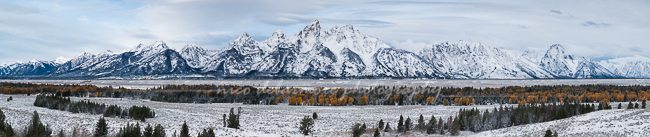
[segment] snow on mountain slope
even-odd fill
[[[630,78],[650,78],[650,58],[643,56],[636,55],[636,56],[623,57],[600,61],[598,63],[609,69],[614,73],[618,75]]]
[[[379,39],[363,33],[351,25],[338,26],[328,29],[322,29],[319,20],[314,20],[295,35],[286,35],[281,31],[273,32],[270,37],[259,42],[247,33],[242,34],[221,50],[216,51],[204,49],[195,44],[190,44],[179,50],[170,49],[164,42],[160,41],[150,44],[141,44],[136,48],[122,53],[82,54],[62,64],[50,63],[43,65],[15,64],[0,68],[0,76],[88,77],[92,78],[113,77],[184,75],[194,75],[211,77],[238,78],[273,77],[334,78],[374,77],[480,79],[518,79],[541,78],[619,78],[623,76],[631,78],[650,77],[647,58],[643,61],[626,61],[596,62],[568,54],[560,44],[552,45],[543,56],[531,51],[519,52],[485,46],[481,44],[462,41],[454,43],[439,43],[415,53],[391,47]],[[599,63],[606,63],[605,67]]]
[[[17,63],[2,67],[0,67],[0,76],[11,76],[9,77],[16,76],[45,76],[55,72],[59,64],[57,64],[51,61],[41,61],[33,60],[25,63]]]
[[[246,75],[253,70],[256,63],[262,62],[263,57],[265,53],[259,46],[259,43],[252,38],[248,33],[244,33],[236,39],[222,52],[216,55],[218,56],[208,63],[206,67],[202,68],[202,72],[210,74],[221,75],[229,76],[227,75],[241,76]]]
[[[94,77],[101,76],[133,76],[156,75],[179,74],[190,74],[194,71],[183,58],[179,53],[169,48],[164,42],[159,41],[148,45],[140,44],[136,48],[126,52],[118,54],[83,55],[70,61],[65,64],[70,64],[71,69],[64,72],[57,72],[57,76],[62,77],[81,77],[90,76]],[[82,61],[81,65],[74,65],[76,61]]]
[[[357,30],[351,25],[346,25],[344,26],[337,26],[325,32],[324,36],[320,39],[323,41],[323,45],[329,48],[332,52],[336,54],[337,60],[335,73],[340,74],[345,74],[349,76],[373,75],[372,68],[374,65],[374,56],[376,52],[383,48],[389,48],[391,47],[381,41],[377,38],[366,35]],[[345,64],[345,67],[350,67],[357,68],[352,70],[343,68]],[[358,62],[357,58],[362,62]]]
[[[432,77],[436,78],[440,77],[437,69],[433,67],[430,63],[413,53],[404,50],[391,48],[383,48],[378,51],[375,55],[375,62],[377,65],[373,71],[377,73],[377,76],[403,77]]]
[[[214,58],[213,56],[217,53],[200,47],[196,44],[189,44],[182,48],[179,53],[180,53],[182,57],[186,60],[191,67],[196,68],[202,68],[206,66],[208,62],[212,60]]]
[[[447,42],[433,45],[432,47],[421,50],[418,54],[429,62],[441,72],[454,78],[467,79],[506,79],[545,78],[552,78],[550,74],[543,70],[526,58],[513,53],[507,50],[485,46],[479,43],[473,43],[465,41],[457,41],[459,42],[451,43]]]
[[[541,60],[540,65],[542,68],[548,71],[555,76],[559,78],[572,78],[578,66],[579,60],[577,59],[572,55],[565,53],[565,50],[563,46],[558,44],[553,44],[546,53]]]
[[[587,59],[583,57],[576,57],[565,52],[564,46],[557,44],[553,44],[549,49],[541,60],[540,62],[540,66],[555,76],[555,78],[616,78],[621,77],[613,73],[606,68],[597,63]]]
[[[574,74],[573,78],[615,78],[619,77],[619,76],[613,73],[606,68],[595,62],[590,61],[583,58],[583,59],[578,66],[576,70],[577,70]]]

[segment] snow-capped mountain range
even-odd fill
[[[84,53],[64,63],[56,63],[52,61],[31,61],[27,63],[18,63],[0,67],[0,77],[7,78],[128,78],[151,77],[179,78],[188,77],[219,78],[437,78],[460,79],[539,79],[562,78],[650,78],[650,58],[640,56],[636,56],[599,61],[594,61],[567,53],[562,45],[554,44],[543,54],[513,51],[465,41],[438,43],[415,52],[394,48],[374,37],[362,33],[351,25],[337,26],[330,29],[321,28],[319,21],[315,20],[295,35],[289,36],[280,31],[275,32],[268,38],[262,41],[256,41],[247,33],[242,34],[222,50],[210,50],[202,48],[196,44],[190,44],[179,50],[169,48],[165,43],[160,41],[149,44],[140,44],[134,49],[121,53],[108,52],[97,54]]]

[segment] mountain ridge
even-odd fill
[[[189,44],[178,50],[172,49],[163,41],[158,41],[148,44],[139,44],[136,48],[120,53],[104,53],[96,54],[84,53],[63,63],[56,63],[52,61],[39,61],[28,63],[17,63],[0,67],[0,77],[7,78],[133,78],[185,78],[189,77],[210,78],[367,78],[420,78],[451,79],[562,79],[585,78],[650,78],[650,68],[636,65],[650,64],[650,59],[644,58],[628,62],[616,61],[594,61],[568,53],[561,44],[553,44],[539,59],[528,53],[487,46],[483,44],[466,41],[448,42],[433,44],[418,51],[412,52],[392,47],[379,39],[363,33],[350,25],[336,26],[329,29],[322,29],[319,20],[315,20],[293,36],[286,35],[281,31],[274,32],[265,40],[255,41],[249,33],[243,33],[223,49],[215,50],[204,49],[196,44]]]

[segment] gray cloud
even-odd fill
[[[588,27],[606,27],[611,25],[607,23],[600,23],[592,21],[586,21],[582,23],[583,26]]]

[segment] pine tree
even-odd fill
[[[25,136],[28,137],[51,137],[51,135],[52,131],[42,123],[40,122],[40,118],[37,112],[35,110],[33,113],[33,116],[29,126],[28,127],[25,133]]]
[[[455,117],[452,123],[452,125],[450,125],[449,132],[452,135],[457,135],[459,134],[461,122],[458,117]]]
[[[374,132],[373,137],[380,137],[380,133],[379,130],[381,129],[377,128],[376,129]]]
[[[197,137],[215,137],[215,135],[212,129],[203,129],[203,131],[199,133]]]
[[[312,117],[314,120],[318,118],[318,116],[316,112],[313,112]]]
[[[6,118],[3,111],[1,109],[0,111],[0,136],[9,137],[11,137],[15,135],[14,131],[11,125],[6,122],[5,121]]]
[[[153,127],[149,124],[148,123],[144,130],[143,135],[143,137],[153,137]]]
[[[617,109],[622,109],[622,103],[618,103]]]
[[[646,107],[645,99],[641,101],[641,108],[645,109]]]
[[[224,115],[223,113],[222,118],[223,127],[227,127],[227,117],[225,113]]]
[[[230,111],[228,118],[228,126],[226,127],[232,128],[239,129],[239,117],[238,115],[240,114],[235,114],[234,112],[234,108],[231,108]]]
[[[387,122],[385,127],[384,128],[384,132],[390,132],[391,130],[391,128],[389,124],[391,122]]]
[[[437,122],[435,116],[432,115],[428,123],[425,128],[426,128],[426,133],[429,134],[434,134],[436,132],[437,124],[436,126]]]
[[[309,133],[313,132],[314,122],[314,120],[310,117],[306,116],[301,120],[300,124],[299,129],[303,135],[309,135]]]
[[[400,115],[400,116],[397,127],[398,132],[404,132],[405,131],[404,128],[404,120],[402,115]]]
[[[159,124],[157,124],[154,129],[153,135],[151,136],[156,137],[166,137],[166,134],[164,128]]]
[[[631,101],[628,103],[627,109],[633,109],[633,105]]]
[[[182,126],[181,131],[179,137],[190,137],[189,133],[189,129],[187,124],[186,123],[185,121]]]
[[[405,131],[410,131],[411,129],[412,122],[411,121],[410,117],[407,117],[404,127]]]
[[[381,130],[385,129],[384,128],[385,123],[384,123],[383,119],[380,119],[379,123],[378,124],[378,128]]]
[[[363,134],[364,134],[366,129],[365,128],[365,127],[358,123],[355,123],[352,128],[353,137],[359,137]]]
[[[544,137],[553,137],[553,132],[549,129],[545,131]]]
[[[426,124],[424,120],[422,113],[419,117],[418,122],[417,120],[418,124],[416,126],[417,129],[421,131],[427,130],[426,129]]]
[[[437,128],[440,134],[443,135],[445,134],[444,126],[444,122],[443,121],[441,116],[438,121],[437,127],[438,126]]]
[[[104,118],[105,117],[101,117],[98,121],[98,123],[96,125],[93,135],[93,137],[106,137],[108,134],[108,129],[107,124]]]
[[[635,102],[634,104],[634,108],[637,109],[639,108],[639,104]]]

